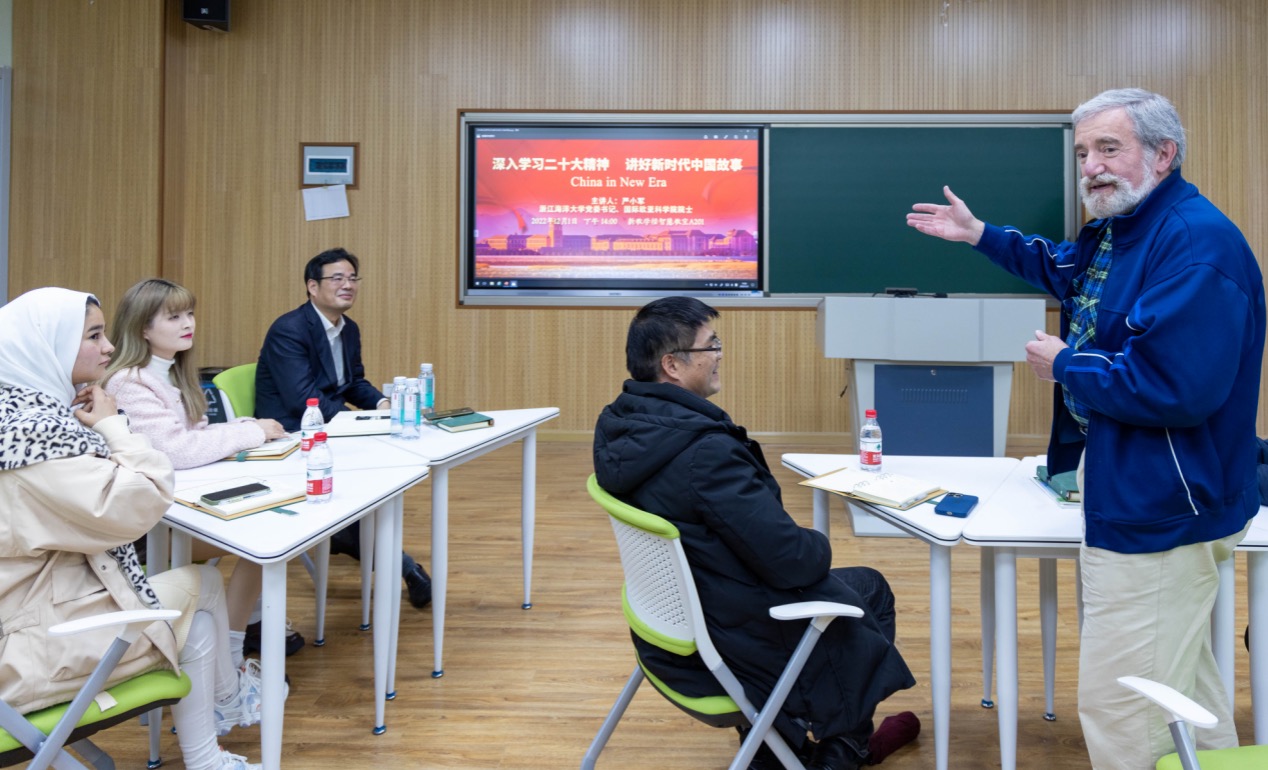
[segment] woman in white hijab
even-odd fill
[[[78,389],[74,383],[95,383],[103,374],[113,348],[105,334],[104,316],[95,296],[65,289],[47,288],[27,292],[0,309],[0,501],[0,697],[24,714],[71,698],[86,679],[114,635],[111,630],[58,638],[48,636],[47,629],[57,623],[110,611],[163,605],[184,612],[174,624],[155,623],[129,648],[109,684],[161,667],[184,669],[192,681],[191,693],[172,709],[186,768],[193,770],[251,770],[260,767],[219,748],[217,734],[259,722],[259,680],[234,668],[227,652],[227,625],[220,574],[212,567],[190,566],[145,579],[130,543],[158,522],[172,500],[173,473],[169,460],[144,437],[132,434],[111,397],[95,384]]]

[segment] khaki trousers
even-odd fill
[[[1162,708],[1116,683],[1117,676],[1134,675],[1168,684],[1210,710],[1220,721],[1215,728],[1194,731],[1198,749],[1233,747],[1239,745],[1227,695],[1212,654],[1210,619],[1219,584],[1217,564],[1230,557],[1245,534],[1245,530],[1219,540],[1185,546],[1159,553],[1123,554],[1084,545],[1079,550],[1085,611],[1080,648],[1078,701],[1081,724],[1092,765],[1097,770],[1152,770],[1158,758],[1175,750]]]

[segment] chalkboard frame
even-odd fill
[[[719,306],[760,308],[815,307],[823,296],[870,296],[870,291],[783,291],[777,274],[772,281],[772,267],[780,255],[772,253],[771,221],[772,209],[770,178],[773,171],[770,157],[772,133],[785,128],[849,129],[862,127],[875,128],[1036,128],[1059,129],[1061,138],[1061,199],[1064,209],[1062,233],[1041,232],[1046,237],[1071,239],[1076,235],[1082,212],[1077,193],[1077,169],[1073,154],[1073,127],[1069,112],[742,112],[689,112],[685,111],[641,112],[622,111],[598,112],[516,110],[487,111],[459,109],[458,114],[458,210],[465,210],[468,155],[465,128],[468,122],[521,124],[525,122],[604,125],[642,123],[702,123],[762,125],[763,133],[762,223],[759,238],[764,272],[761,282],[768,294],[761,297],[709,297],[709,303]],[[493,298],[471,296],[464,293],[466,256],[459,247],[457,306],[604,307],[637,306],[649,301],[650,297],[570,297],[566,296]],[[1005,293],[961,291],[950,292],[951,296],[966,297],[995,296],[999,297],[1040,296],[1041,292],[1022,289]],[[893,214],[900,221],[911,204],[928,198],[938,202],[939,194],[914,198]],[[959,258],[966,260],[985,259],[967,252],[967,246],[942,244],[966,250]],[[464,217],[460,216],[458,243],[463,243]],[[989,211],[974,210],[982,218],[993,222]],[[910,286],[928,292],[939,291],[936,286]],[[1007,164],[1008,158],[999,158],[999,164]]]

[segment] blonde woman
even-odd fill
[[[169,280],[153,278],[138,282],[125,293],[118,306],[111,329],[117,345],[103,385],[129,419],[132,431],[148,436],[155,449],[166,453],[177,471],[207,464],[288,434],[276,420],[244,418],[221,424],[209,424],[206,416],[207,404],[199,383],[193,352],[195,328],[195,298],[189,290]],[[236,665],[242,665],[249,620],[261,587],[260,566],[240,559],[227,585],[231,654]],[[209,546],[197,544],[194,556],[200,560],[220,554]],[[292,631],[287,640],[288,654],[303,646],[303,638]]]
[[[0,617],[5,619],[0,647],[0,697],[23,714],[70,699],[88,678],[114,630],[54,638],[47,633],[52,625],[111,611],[164,607],[183,611],[175,622],[151,624],[125,654],[106,686],[156,668],[182,669],[192,679],[191,693],[172,707],[180,747],[188,770],[257,770],[260,766],[219,748],[217,733],[260,722],[260,679],[247,671],[234,669],[227,650],[227,623],[221,577],[213,567],[195,565],[171,570],[148,580],[141,572],[130,542],[157,524],[171,503],[173,479],[171,462],[144,437],[132,433],[112,398],[94,383],[103,375],[113,348],[106,335],[104,317],[96,297],[62,288],[32,290],[0,308],[0,501]]]

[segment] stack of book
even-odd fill
[[[1039,465],[1036,470],[1036,474],[1033,480],[1042,489],[1058,504],[1063,507],[1078,508],[1081,504],[1081,493],[1077,485],[1076,471],[1068,471],[1057,474],[1050,474],[1046,465]]]

